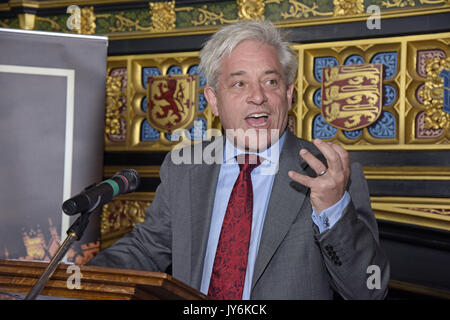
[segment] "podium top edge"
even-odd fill
[[[18,29],[6,28],[0,28],[0,32],[20,33],[27,34],[42,35],[60,37],[75,38],[93,40],[101,40],[108,41],[108,36],[90,35],[75,34],[59,32],[50,32],[46,31],[28,30]]]
[[[121,268],[116,268],[100,266],[82,265],[77,265],[84,272],[91,273],[95,278],[95,274],[101,273],[113,275],[120,275],[134,277],[152,278],[161,280],[178,281],[170,275],[165,273],[152,271],[140,270]],[[27,260],[11,259],[0,259],[0,275],[1,273],[1,267],[12,267],[32,269],[39,271],[40,270],[44,270],[47,266],[49,262],[47,261]],[[72,263],[68,263],[60,262],[55,270],[55,274],[61,271],[65,272],[65,269],[72,265],[76,265],[77,264]]]
[[[52,277],[53,282],[46,283],[46,289],[54,292],[43,295],[67,297],[80,297],[89,295],[88,299],[129,299],[133,298],[144,299],[151,297],[159,299],[187,299],[191,300],[204,299],[209,299],[209,297],[179,280],[166,273],[97,266],[79,265],[78,266],[82,275],[84,286],[76,293],[65,287],[65,283],[71,272],[67,272],[69,266],[74,264],[59,263]],[[7,286],[12,287],[14,291],[0,290],[0,292],[24,292],[28,290],[30,286],[43,272],[49,262],[9,259],[0,259],[0,288]]]

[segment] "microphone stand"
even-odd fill
[[[57,266],[61,260],[65,255],[71,246],[74,242],[80,240],[88,224],[89,220],[90,213],[95,210],[98,206],[94,206],[94,208],[90,210],[85,212],[81,212],[81,214],[69,228],[67,231],[67,236],[65,240],[60,246],[43,273],[38,281],[33,286],[28,294],[25,298],[25,300],[35,300],[36,298],[44,288],[47,281],[53,274]]]

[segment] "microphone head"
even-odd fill
[[[133,169],[126,169],[116,172],[114,176],[119,175],[123,177],[127,180],[128,184],[128,188],[123,192],[125,193],[129,193],[133,192],[139,187],[140,183],[140,179],[139,175],[137,171]]]
[[[77,213],[78,213],[77,206],[77,205],[74,201],[69,199],[64,202],[62,206],[63,211],[68,215],[73,215]]]
[[[80,208],[90,207],[89,206],[89,198],[88,198],[82,194],[79,194],[65,201],[62,206],[63,211],[68,215],[74,215],[80,212]]]
[[[62,206],[63,211],[68,215],[72,215],[92,209],[110,202],[112,198],[120,194],[130,193],[135,191],[139,187],[140,181],[139,175],[135,169],[125,169],[120,171],[119,171],[110,179],[104,181],[97,185],[93,185],[77,195],[65,201]]]

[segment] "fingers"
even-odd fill
[[[301,174],[291,170],[291,171],[288,172],[288,176],[293,180],[307,187],[308,188],[312,188],[314,184],[314,178],[312,178],[306,175]]]
[[[336,151],[339,156],[341,162],[342,168],[347,175],[350,171],[349,166],[350,161],[348,152],[343,148],[339,145],[334,143],[330,143],[335,152]]]
[[[306,149],[301,149],[300,151],[300,155],[316,173],[317,174],[327,169],[323,162],[318,159]]]
[[[347,151],[337,144],[316,139],[314,143],[324,156],[326,158],[328,166],[328,170],[336,172],[343,171],[347,171],[349,163],[349,159]],[[325,170],[327,170],[327,168],[323,162],[318,159],[306,149],[300,150],[300,155],[308,164],[318,175]]]
[[[326,158],[329,170],[334,171],[338,171],[343,170],[343,165],[341,161],[340,155],[337,151],[333,145],[337,145],[333,143],[329,142],[326,142],[319,139],[315,139],[314,141],[314,145],[320,150],[325,157]]]
[[[339,145],[335,143],[323,141],[315,138],[314,143],[327,160],[328,170],[324,163],[313,155],[312,153],[305,149],[300,149],[300,155],[315,172],[319,176],[324,170],[331,173],[328,175],[340,174],[344,174],[346,177],[349,173],[349,157],[348,152]],[[288,175],[293,179],[305,185],[310,186],[314,181],[312,178],[305,176],[291,170]]]
[[[288,172],[289,177],[295,181],[311,189],[310,197],[312,206],[319,212],[329,207],[341,199],[345,191],[350,174],[349,161],[349,156],[347,151],[337,144],[317,139],[313,142],[326,159],[328,167],[326,173],[322,175],[319,174],[326,169],[326,165],[311,153],[305,149],[300,150],[300,155],[316,173],[319,176],[314,178],[292,171]]]

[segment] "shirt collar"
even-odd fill
[[[255,154],[265,160],[262,163],[262,164],[266,163],[267,165],[274,166],[278,167],[279,159],[286,135],[286,130],[277,141],[272,145],[268,148],[261,152],[249,152]],[[236,164],[236,156],[247,153],[249,153],[235,147],[229,140],[229,139],[225,137],[226,143],[225,141],[224,160],[224,164]]]

